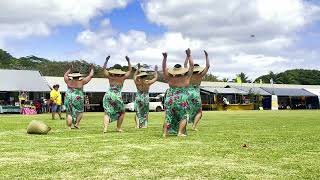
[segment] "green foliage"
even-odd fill
[[[207,74],[203,77],[203,81],[207,81],[216,82],[220,81],[218,79],[218,76],[216,76],[210,73]]]
[[[249,83],[249,81],[247,75],[245,73],[241,72],[241,73],[236,75],[236,77],[240,77],[241,78],[241,82],[244,83]],[[232,80],[234,81],[235,82],[236,82],[236,78]]]
[[[259,83],[259,82],[261,78],[264,83],[269,83],[271,78],[272,80],[273,78],[273,82],[279,84],[293,84],[312,85],[319,85],[320,83],[320,71],[316,70],[295,69],[293,69],[293,70],[289,70],[276,74],[271,71],[270,72],[269,74],[258,77],[255,81],[255,82]]]
[[[0,68],[5,69],[29,70],[37,70],[45,76],[63,76],[65,72],[69,67],[70,62],[66,61],[51,61],[46,59],[33,56],[22,57],[18,59],[13,57],[8,53],[7,52],[0,49]],[[73,63],[74,67],[74,71],[79,71],[84,74],[88,74],[89,72],[90,64],[87,62],[83,60],[74,60]],[[103,68],[98,65],[94,65],[95,73],[94,77],[103,77]]]

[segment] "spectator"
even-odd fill
[[[62,98],[61,94],[58,89],[59,89],[59,85],[57,83],[55,86],[54,84],[52,91],[50,93],[50,99],[52,102],[51,108],[52,118],[54,121],[55,117],[55,113],[57,112],[59,116],[60,119],[65,119],[61,117],[61,112]]]

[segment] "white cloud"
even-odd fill
[[[186,0],[182,1],[164,0],[142,0],[142,6],[146,16],[150,22],[163,26],[169,30],[163,34],[155,36],[149,35],[145,32],[132,29],[127,32],[119,32],[113,28],[109,19],[102,20],[99,27],[94,30],[88,25],[91,19],[104,13],[109,12],[116,8],[121,8],[126,6],[131,0],[85,0],[81,1],[73,0],[49,0],[45,1],[39,0],[14,1],[2,0],[0,4],[1,9],[0,14],[0,46],[4,46],[4,38],[22,38],[30,36],[47,36],[51,34],[53,28],[75,24],[82,24],[86,29],[79,33],[75,41],[82,46],[82,50],[74,54],[72,58],[84,58],[102,65],[106,55],[110,54],[112,64],[118,63],[125,64],[124,56],[129,55],[134,63],[161,64],[163,50],[168,52],[169,63],[183,63],[185,56],[184,49],[191,47],[195,63],[204,64],[203,48],[209,51],[212,66],[211,71],[220,76],[232,78],[236,74],[242,71],[246,73],[252,78],[272,70],[276,72],[290,68],[320,67],[316,60],[320,55],[315,49],[302,49],[296,44],[302,39],[301,34],[309,25],[320,19],[320,6],[307,1],[299,0],[228,0],[228,2],[219,0]]]
[[[0,5],[1,9],[0,14],[0,41],[3,41],[8,38],[22,38],[30,36],[46,36],[50,35],[52,28],[63,25],[80,24],[87,26],[89,21],[94,17],[103,13],[108,12],[115,8],[121,8],[126,6],[130,0],[54,0],[25,0],[21,1],[9,0],[1,0]]]
[[[262,40],[273,38],[282,35],[286,35],[295,32],[311,21],[314,17],[314,13],[318,12],[319,8],[311,5],[301,0],[251,0],[230,0],[226,1],[216,0],[203,0],[195,1],[191,0],[179,1],[164,0],[160,1],[156,0],[146,0],[143,4],[144,10],[149,20],[157,24],[165,26],[172,31],[177,31],[189,36],[205,39],[213,37],[227,37],[239,41],[244,41],[248,40],[250,35],[254,34]]]
[[[170,64],[179,63],[183,63],[185,57],[184,50],[189,47],[192,49],[193,55],[196,62],[200,64],[204,64],[203,48],[209,51],[212,66],[211,70],[214,74],[224,77],[232,78],[241,71],[247,73],[252,79],[271,70],[278,72],[288,68],[307,67],[303,62],[306,61],[302,53],[291,52],[299,38],[298,33],[316,20],[319,14],[319,6],[313,5],[301,0],[283,0],[279,1],[273,0],[268,1],[262,0],[229,0],[227,3],[219,0],[178,1],[164,0],[160,1],[154,0],[145,0],[142,5],[146,15],[151,22],[167,27],[169,31],[157,37],[147,37],[144,32],[132,30],[126,33],[115,33],[111,34],[105,33],[109,31],[115,32],[109,25],[110,29],[103,28],[94,32],[87,30],[79,34],[77,41],[86,47],[87,51],[81,53],[82,57],[93,58],[95,62],[102,64],[105,55],[109,53],[113,55],[114,63],[119,63],[126,64],[122,59],[126,54],[130,55],[135,63],[140,62],[151,64],[161,64],[162,57],[161,52],[168,51],[168,59]],[[84,41],[82,36],[89,31],[91,35],[91,44]]]

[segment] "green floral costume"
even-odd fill
[[[199,85],[190,85],[188,91],[189,97],[189,101],[190,109],[189,114],[190,114],[188,122],[191,123],[193,123],[196,115],[200,112],[202,111],[202,105],[200,93],[200,89]]]
[[[109,90],[105,93],[103,100],[103,105],[105,113],[109,116],[109,120],[110,122],[117,121],[121,115],[125,113],[125,111],[124,104],[122,99],[121,94],[122,85],[110,85],[110,86]]]
[[[139,126],[140,128],[148,125],[148,119],[147,121],[149,110],[149,93],[138,90],[137,92],[135,101],[134,106],[136,113],[137,118],[138,116],[139,122]]]
[[[77,116],[78,113],[82,113],[84,110],[84,96],[83,91],[82,89],[72,88],[69,87],[67,91],[65,96],[65,100],[64,104],[66,108],[67,115],[71,115],[72,117],[72,122],[75,126],[76,122]]]
[[[165,104],[166,118],[167,125],[169,134],[177,134],[179,129],[179,124],[181,120],[188,120],[189,105],[188,98],[188,88],[182,87],[170,87],[166,94]]]

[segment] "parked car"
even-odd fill
[[[152,111],[159,112],[164,110],[162,102],[162,97],[160,96],[156,97],[150,97],[149,100],[150,101],[149,106],[149,110]],[[134,106],[134,102],[132,102],[125,105],[126,112],[127,111],[135,111]]]

